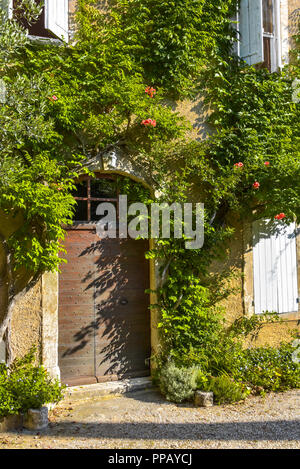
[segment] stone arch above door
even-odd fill
[[[152,191],[151,178],[147,171],[147,168],[141,163],[139,163],[138,158],[134,160],[127,155],[119,149],[114,149],[100,154],[95,157],[89,159],[86,165],[91,171],[96,172],[105,172],[109,173],[111,172],[125,176],[130,178],[140,183],[148,188]]]

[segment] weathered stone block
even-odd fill
[[[213,406],[213,393],[211,392],[196,391],[195,394],[195,398],[194,403],[195,401],[195,406],[202,407],[208,407]]]
[[[47,427],[49,422],[48,419],[48,409],[45,405],[39,409],[29,409],[27,413],[25,414],[23,424],[24,427],[29,430],[39,430],[43,429]]]
[[[21,428],[23,424],[23,418],[21,414],[16,414],[18,415],[11,415],[6,417],[0,418],[0,432],[5,432]]]

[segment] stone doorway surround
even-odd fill
[[[59,274],[47,272],[42,276],[42,314],[41,337],[41,351],[42,363],[48,371],[51,377],[60,379],[60,370],[58,364],[58,280]],[[99,161],[91,161],[89,165],[89,169],[100,172],[120,174],[141,183],[152,191],[151,187],[147,181],[147,177],[121,157],[114,154],[107,157],[105,162],[101,164],[99,169]],[[151,308],[151,349],[152,355],[158,349],[157,311]],[[153,260],[150,260],[150,289],[155,291],[158,277],[158,267]],[[155,293],[150,293],[150,305],[156,303]],[[149,246],[151,250],[153,247],[153,240],[149,239]]]
[[[59,273],[54,273],[46,272],[42,278],[42,349],[41,353],[43,366],[47,369],[51,377],[60,379],[60,371],[58,365],[58,277]]]

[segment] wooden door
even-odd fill
[[[65,246],[68,253],[64,256],[68,262],[62,265],[59,281],[59,363],[62,381],[68,385],[83,384],[132,377],[149,375],[150,339],[150,322],[149,295],[144,292],[149,286],[149,267],[144,255],[149,243],[143,240],[119,239],[99,239],[94,229],[78,229],[68,230]]]

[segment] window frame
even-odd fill
[[[271,33],[264,31],[264,26],[262,32],[263,39],[268,38],[270,41],[270,66],[269,71],[272,73],[279,69],[282,65],[281,61],[280,34],[280,0],[272,0],[272,16],[273,32]],[[264,56],[264,65],[266,59]]]
[[[117,175],[108,173],[105,174],[101,173],[94,173],[94,176],[83,175],[79,177],[75,184],[81,181],[87,181],[87,197],[80,197],[74,196],[75,201],[87,201],[87,210],[88,220],[78,220],[74,219],[73,224],[75,226],[79,224],[94,225],[97,223],[97,220],[91,220],[91,202],[95,201],[100,203],[103,202],[107,202],[116,203],[116,215],[118,220],[119,212],[119,189],[117,185],[116,197],[91,197],[91,181],[97,179],[108,179],[117,181]]]
[[[273,33],[265,32],[263,26],[263,0],[260,0],[261,22],[261,30],[262,40],[260,46],[263,49],[257,51],[264,59],[260,62],[254,63],[246,56],[241,56],[241,45],[243,40],[241,36],[240,20],[241,14],[240,15],[241,10],[239,8],[236,15],[237,23],[237,32],[238,36],[237,51],[238,56],[251,65],[263,67],[265,65],[264,48],[264,39],[267,38],[270,40],[270,64],[269,71],[272,73],[283,67],[283,54],[285,54],[283,41],[284,37],[284,32],[282,32],[281,19],[285,13],[285,5],[282,5],[280,0],[272,0],[273,8],[272,16],[273,18]],[[286,56],[284,61],[287,62]],[[251,15],[249,18],[253,18]]]

